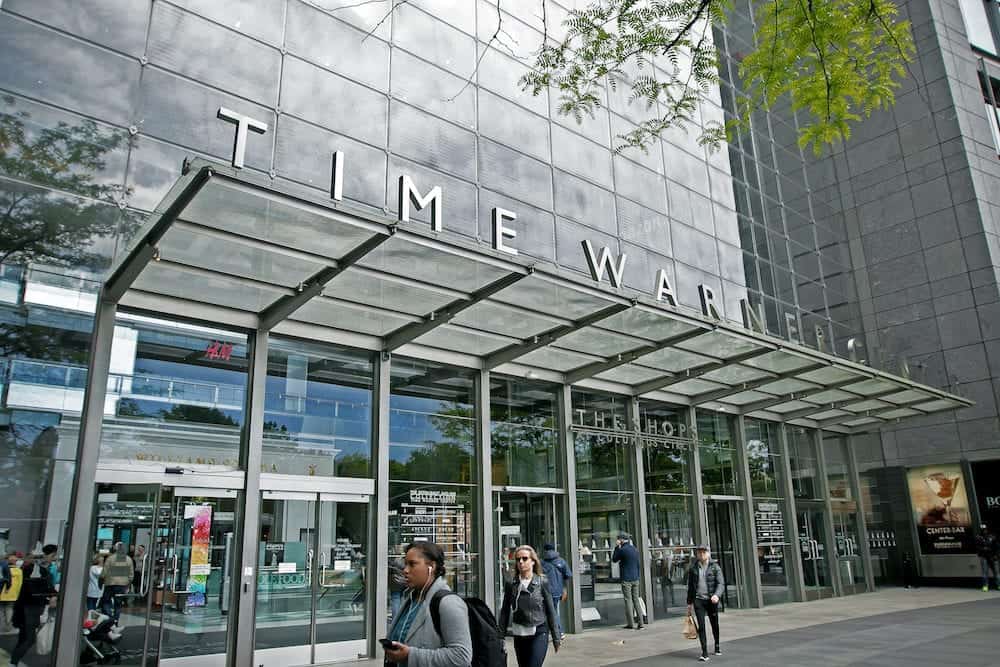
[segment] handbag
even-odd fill
[[[683,633],[684,638],[690,640],[698,639],[698,631],[696,621],[692,615],[688,614],[685,619]]]
[[[50,654],[53,647],[55,619],[54,614],[49,614],[48,607],[43,612],[40,619],[41,622],[38,630],[36,636],[35,650],[38,655],[45,656]]]

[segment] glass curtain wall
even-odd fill
[[[477,575],[479,552],[474,539],[476,522],[480,520],[477,504],[475,391],[474,372],[433,363],[394,357],[391,362],[389,436],[389,548],[390,568],[399,568],[405,545],[418,540],[429,540],[441,545],[445,552],[448,583],[453,590],[464,596],[482,595]],[[396,608],[402,588],[395,577],[390,576],[390,607]]]
[[[820,463],[814,431],[796,427],[788,427],[787,432],[789,464],[793,491],[796,499],[796,528],[799,552],[802,562],[806,599],[833,596],[833,590],[830,554],[827,532],[828,519],[822,490],[823,484],[820,474]]]
[[[573,390],[572,395],[572,431],[577,482],[577,509],[580,561],[575,569],[580,578],[582,613],[585,627],[621,625],[626,622],[625,609],[620,586],[620,568],[611,558],[619,535],[634,539],[636,529],[631,458],[634,454],[632,440],[625,430],[627,423],[627,398],[602,393]]]
[[[782,478],[783,464],[780,450],[778,424],[754,419],[745,419],[746,451],[750,475],[757,546],[757,563],[762,589],[764,605],[792,601],[792,596],[789,581],[789,561],[793,556],[786,532],[784,517],[788,515]]]
[[[701,466],[702,490],[705,495],[737,495],[741,493],[738,482],[735,443],[732,436],[731,419],[726,415],[697,409],[696,414],[698,454]]]
[[[644,462],[650,579],[652,583],[654,612],[657,618],[673,613],[682,613],[686,607],[686,572],[693,559],[694,541],[693,506],[691,493],[690,468],[691,444],[677,436],[685,432],[685,409],[645,400],[639,400],[639,427],[643,435],[642,440]]]

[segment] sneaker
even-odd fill
[[[703,662],[707,662],[710,661],[710,660],[709,656],[705,655],[704,655],[700,657],[699,656],[699,661]]]
[[[722,654],[720,649],[718,646],[715,648],[714,655],[718,656],[721,656]]]
[[[981,590],[984,592],[988,592],[989,591],[989,587],[987,586],[982,586]]]
[[[622,629],[635,629],[635,626],[631,625],[627,625],[622,627],[624,628]]]

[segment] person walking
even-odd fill
[[[126,594],[132,582],[135,568],[132,558],[127,555],[125,545],[121,542],[114,544],[114,552],[106,558],[103,565],[104,583],[103,593],[100,602],[100,610],[105,614],[112,617],[116,626],[119,622],[121,610],[121,601],[116,597]]]
[[[498,621],[501,632],[509,632],[514,638],[515,655],[519,667],[541,667],[547,654],[548,640],[552,636],[554,650],[558,652],[561,645],[561,636],[557,631],[557,616],[553,596],[543,576],[542,564],[535,551],[530,545],[520,545],[515,551],[516,576],[505,589]]]
[[[0,635],[15,634],[19,631],[12,624],[14,607],[22,587],[23,575],[21,567],[18,563],[19,555],[15,552],[10,552],[4,561],[5,569],[4,582],[0,589]]]
[[[86,606],[88,611],[96,610],[100,601],[103,596],[103,566],[105,558],[102,554],[96,554],[93,559],[88,574],[88,587],[86,599]]]
[[[980,530],[975,543],[977,555],[980,561],[982,577],[982,592],[989,592],[989,574],[992,573],[997,589],[1000,590],[1000,563],[998,559],[1000,555],[1000,542],[996,536],[992,534],[987,525],[984,523],[980,525]]]
[[[25,559],[22,569],[23,578],[22,586],[14,606],[13,623],[19,630],[17,643],[11,654],[9,663],[11,667],[17,666],[35,643],[41,622],[41,616],[47,607],[55,607],[56,591],[52,582],[49,568],[51,561],[48,554],[35,554]]]
[[[433,542],[413,542],[405,551],[403,574],[408,588],[398,615],[394,618],[385,643],[385,664],[412,667],[469,667],[472,659],[472,646],[467,605],[460,596],[449,594],[439,600],[440,635],[435,628],[430,607],[436,592],[450,590],[445,580],[445,558],[442,548]]]
[[[568,580],[572,578],[572,571],[568,564],[560,555],[553,544],[544,544],[542,558],[542,567],[556,612],[557,631],[559,639],[563,640],[565,636],[561,622],[560,603],[566,600],[568,596],[566,585]]]
[[[146,549],[144,545],[138,545],[134,551],[133,561],[135,569],[132,584],[132,591],[135,597],[136,604],[143,601],[145,596],[143,591],[144,575],[146,570],[147,560]]]
[[[631,543],[627,535],[622,534],[618,537],[611,561],[619,564],[620,570],[621,587],[625,603],[627,619],[624,629],[643,629],[644,625],[639,590],[640,567],[638,550]]]
[[[711,623],[715,647],[715,655],[721,655],[718,611],[725,584],[722,571],[717,562],[711,559],[709,546],[700,545],[696,550],[697,558],[687,575],[687,614],[696,613],[698,635],[701,647],[701,655],[699,660],[705,662],[709,661],[705,621],[706,615]]]

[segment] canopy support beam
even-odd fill
[[[642,346],[629,351],[618,354],[606,360],[587,364],[565,374],[565,382],[569,385],[632,362],[644,356],[710,332],[714,329],[698,328],[693,330],[671,337],[657,343]]]

